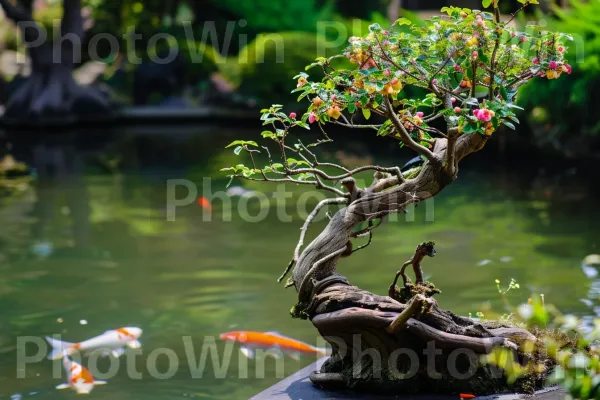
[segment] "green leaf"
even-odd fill
[[[398,26],[407,25],[411,25],[412,23],[411,21],[404,17],[403,17],[396,20],[393,25],[400,25]]]
[[[354,103],[349,103],[347,107],[348,112],[350,113],[354,113],[356,111],[356,107]]]
[[[371,111],[369,109],[365,108],[363,108],[362,111],[362,113],[365,119],[368,120],[370,119],[371,115]]]
[[[391,126],[392,124],[390,120],[386,120],[386,122],[379,127],[377,134],[379,136],[385,136],[389,134],[390,132]]]
[[[488,88],[484,86],[479,85],[474,89],[476,89],[475,92],[476,97],[481,98],[479,97],[484,97],[489,93],[489,89]]]
[[[273,132],[269,131],[263,131],[261,134],[261,135],[263,138],[267,138],[276,140],[276,136]]]
[[[465,124],[462,129],[463,133],[472,133],[476,132],[478,127],[477,123],[472,122],[468,122],[470,123]]]
[[[525,109],[521,107],[516,105],[517,104],[509,103],[508,102],[507,107],[514,108],[522,110],[523,110]]]
[[[506,121],[507,120],[502,120],[502,124],[506,125],[508,127],[513,130],[517,130],[516,129],[515,125],[510,122]]]
[[[500,94],[505,101],[509,100],[508,99],[508,94],[505,87],[504,86],[500,86],[499,88]]]
[[[242,146],[236,146],[234,150],[234,154],[238,155],[242,152],[243,148]]]
[[[491,5],[492,1],[493,0],[482,0],[482,4],[483,8],[487,8]]]
[[[242,146],[246,145],[246,146],[250,145],[251,146],[258,147],[257,143],[253,141],[235,140],[225,147],[225,148],[229,148],[235,146]]]
[[[376,23],[372,24],[368,27],[368,28],[370,32],[380,32],[382,29],[380,25]]]

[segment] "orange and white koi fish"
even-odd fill
[[[322,348],[318,348],[309,344],[284,336],[277,332],[233,331],[220,334],[220,339],[223,340],[236,342],[241,344],[240,350],[247,358],[254,358],[256,349],[260,349],[275,350],[275,352],[269,352],[269,354],[277,358],[283,353],[287,353],[292,358],[298,360],[301,354],[327,354],[327,349]]]
[[[90,372],[80,364],[72,360],[65,356],[63,359],[63,365],[67,373],[68,382],[57,386],[56,389],[66,389],[70,388],[74,390],[79,394],[89,394],[95,385],[102,385],[108,383],[104,381],[95,380]]]
[[[59,359],[80,352],[89,353],[95,350],[102,350],[102,355],[112,355],[117,358],[125,352],[124,347],[137,348],[141,347],[141,343],[138,340],[142,333],[142,329],[135,327],[126,327],[107,331],[103,334],[82,342],[75,343],[67,342],[48,337],[46,339],[53,349],[48,358],[52,360]]]

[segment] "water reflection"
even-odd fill
[[[50,143],[42,141],[36,144],[32,150],[32,164],[37,176],[35,183],[36,200],[33,212],[36,222],[33,227],[33,237],[36,242],[32,248],[35,254],[42,256],[49,256],[54,250],[56,244],[50,240],[48,231],[53,220],[60,214],[69,217],[72,244],[70,248],[81,251],[90,249],[90,212],[88,191],[83,178],[84,164],[82,153],[72,144],[56,142]]]
[[[195,133],[154,130],[146,133],[138,127],[135,132],[122,132],[100,146],[86,146],[77,133],[42,137],[14,146],[15,157],[35,167],[37,177],[28,190],[0,199],[0,316],[0,399],[19,393],[26,399],[34,391],[36,398],[57,399],[65,395],[52,389],[59,382],[51,377],[52,364],[43,362],[27,366],[27,379],[15,379],[16,337],[24,335],[42,336],[61,332],[67,340],[81,340],[120,326],[139,326],[144,329],[144,351],[165,347],[174,350],[182,361],[174,378],[162,382],[146,375],[138,382],[121,373],[93,394],[110,399],[195,397],[224,399],[249,397],[279,380],[269,364],[264,379],[256,378],[251,370],[248,379],[239,379],[237,352],[224,379],[216,379],[210,367],[202,379],[191,379],[182,337],[189,334],[201,348],[202,338],[233,330],[277,331],[315,345],[317,333],[309,322],[290,319],[288,310],[295,302],[295,293],[274,282],[291,258],[301,223],[293,200],[285,210],[294,217],[292,222],[280,222],[273,206],[266,219],[256,223],[246,222],[235,213],[238,197],[234,198],[231,221],[224,221],[220,203],[215,206],[212,221],[203,221],[204,210],[196,204],[180,208],[175,222],[165,220],[166,179],[187,178],[201,186],[203,176],[213,176],[212,190],[225,190],[227,180],[217,169],[241,162],[230,150],[219,151],[234,138],[255,138],[257,132],[206,128]],[[494,284],[496,278],[508,283],[514,277],[523,288],[508,295],[515,306],[536,291],[566,312],[582,313],[590,310],[580,299],[598,298],[598,277],[587,278],[580,266],[582,256],[593,251],[600,241],[594,222],[600,220],[595,194],[589,191],[578,197],[566,197],[560,188],[570,181],[569,194],[589,180],[581,172],[556,180],[554,172],[507,164],[498,169],[482,168],[481,160],[462,166],[459,179],[435,200],[435,220],[427,221],[424,207],[418,207],[413,222],[401,218],[376,230],[372,246],[342,261],[338,267],[353,283],[377,293],[384,293],[399,265],[412,254],[417,243],[435,239],[439,255],[422,266],[443,291],[437,301],[463,315],[483,310],[483,304],[501,314],[506,311]],[[350,147],[361,150],[362,157],[352,157],[353,151],[337,155],[334,149],[323,149],[333,158],[340,157],[354,164],[376,159],[386,164],[398,163],[397,148],[370,153],[362,142]],[[274,187],[236,182],[235,195],[257,190],[272,194]],[[285,361],[287,375],[313,361]],[[311,227],[307,242],[324,227],[324,219]],[[303,188],[291,186],[287,188],[298,196]],[[169,368],[164,359],[158,363],[162,371]]]

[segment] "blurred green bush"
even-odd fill
[[[238,57],[229,57],[221,70],[228,78],[238,85],[240,93],[246,96],[255,97],[261,105],[270,104],[274,101],[282,104],[295,102],[297,95],[289,93],[295,88],[296,82],[291,79],[300,72],[304,71],[306,66],[314,62],[316,57],[328,57],[338,53],[343,48],[347,46],[346,38],[352,36],[360,36],[368,33],[368,26],[374,22],[384,25],[389,24],[385,16],[378,13],[373,13],[370,21],[355,19],[347,19],[337,15],[333,16],[329,21],[334,23],[332,28],[318,34],[296,31],[261,34],[239,52]],[[322,73],[318,68],[312,68],[309,73],[313,79],[318,80],[322,78]],[[415,24],[421,23],[417,15],[412,13],[403,14]],[[340,68],[347,61],[338,59],[333,63],[339,63]],[[399,29],[409,29],[403,26]]]
[[[315,32],[319,21],[329,21],[333,16],[334,7],[332,1],[304,0],[271,1],[257,0],[248,0],[244,1],[234,0],[220,0],[214,4],[216,7],[224,9],[246,20],[251,31],[260,32],[281,32],[292,31]]]
[[[590,143],[600,138],[600,100],[597,94],[600,84],[600,0],[592,0],[585,2],[581,0],[571,0],[569,10],[554,8],[556,18],[550,19],[542,15],[537,18],[547,20],[547,29],[566,32],[574,36],[574,40],[568,49],[568,59],[573,68],[573,73],[558,80],[535,79],[524,88],[518,100],[520,105],[531,110],[528,119],[536,137],[536,141],[551,145],[569,155],[578,155],[586,153]]]
[[[260,34],[256,39],[241,50],[237,57],[229,61],[235,63],[228,72],[230,77],[239,83],[239,90],[241,94],[256,97],[260,103],[264,103],[275,100],[282,103],[292,102],[297,96],[290,93],[295,86],[293,78],[299,71],[303,71],[305,66],[313,62],[317,55],[319,47],[324,48],[327,44],[325,38],[313,34],[301,32],[280,32],[282,33]],[[316,70],[310,72],[317,76],[321,72]]]

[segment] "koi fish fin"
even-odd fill
[[[110,353],[114,358],[118,358],[125,353],[125,349],[123,348],[119,348],[114,350]]]
[[[297,361],[300,361],[301,359],[301,354],[298,352],[292,352],[288,355],[293,359]]]
[[[284,355],[283,351],[278,346],[274,346],[274,347],[268,349],[263,353],[265,357],[268,356],[270,356],[277,360],[281,359]]]
[[[70,388],[70,385],[65,383],[61,384],[60,384],[56,386],[57,391],[58,390],[62,390]]]
[[[141,348],[142,345],[140,341],[136,340],[134,340],[127,343],[127,346],[132,349],[137,349]]]
[[[76,352],[77,350],[73,348],[74,343],[63,341],[47,336],[45,339],[52,346],[52,350],[48,356],[48,359],[53,360],[61,359],[66,356],[69,356]]]
[[[250,359],[254,359],[255,356],[254,351],[254,350],[248,347],[246,347],[242,346],[241,348],[240,346],[240,352],[245,356]]]
[[[106,385],[108,382],[107,381],[99,380],[95,380],[94,383],[94,385]]]

